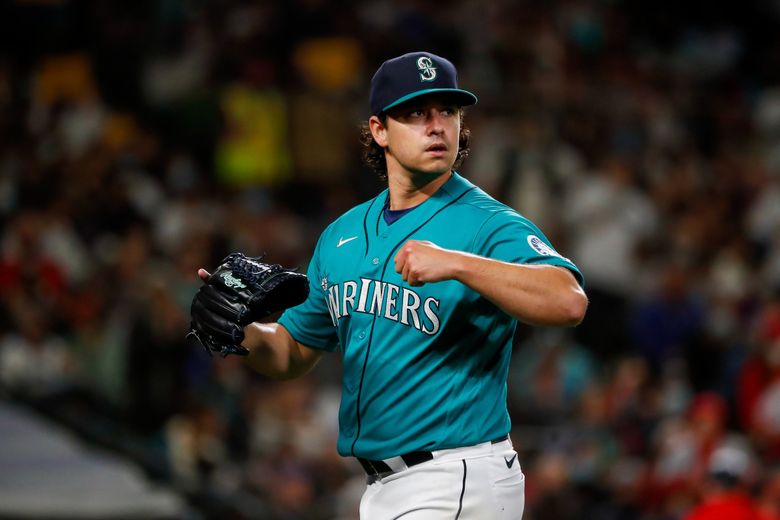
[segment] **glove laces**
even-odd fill
[[[273,272],[280,270],[281,266],[260,263],[264,255],[257,257],[247,257],[239,253],[232,253],[227,257],[231,264],[231,269],[235,275],[242,279],[253,283],[257,283],[260,277],[268,271]]]

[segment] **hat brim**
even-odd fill
[[[419,97],[434,94],[445,94],[454,99],[458,106],[469,106],[477,103],[477,97],[472,93],[463,89],[449,88],[435,88],[416,91],[401,97],[383,108],[382,107],[381,114],[406,102]]]

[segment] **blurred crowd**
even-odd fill
[[[461,84],[481,98],[465,119],[472,132],[471,154],[461,173],[534,221],[584,272],[590,304],[586,320],[575,330],[517,329],[509,386],[512,437],[526,477],[526,520],[633,520],[780,519],[780,71],[779,4],[766,0],[726,6],[689,2],[444,0],[215,0],[114,1],[16,0],[0,6],[0,394],[65,418],[75,427],[132,440],[134,452],[216,518],[355,519],[365,478],[356,462],[335,454],[340,361],[330,355],[304,379],[278,384],[248,372],[237,357],[213,358],[185,340],[190,300],[198,287],[197,268],[213,266],[229,252],[239,250],[304,270],[319,233],[333,218],[383,187],[360,163],[357,125],[366,117],[369,76],[384,59],[410,50],[431,50],[458,64]]]

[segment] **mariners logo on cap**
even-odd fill
[[[372,114],[378,115],[400,104],[423,95],[435,94],[446,95],[458,106],[469,106],[478,102],[475,95],[458,87],[457,72],[454,65],[447,59],[428,52],[413,52],[387,60],[381,65],[372,78],[369,102]]]
[[[420,70],[420,77],[422,81],[433,81],[436,77],[436,67],[434,67],[431,58],[426,56],[418,57],[417,64],[418,70]]]

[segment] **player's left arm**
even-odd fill
[[[579,324],[584,317],[587,306],[587,297],[571,272],[567,268],[550,265],[509,263],[463,252],[445,249],[427,241],[410,240],[403,245],[395,257],[396,271],[402,275],[403,280],[413,286],[448,280],[458,280],[491,301],[505,312],[519,321],[532,325],[549,326],[573,326]]]

